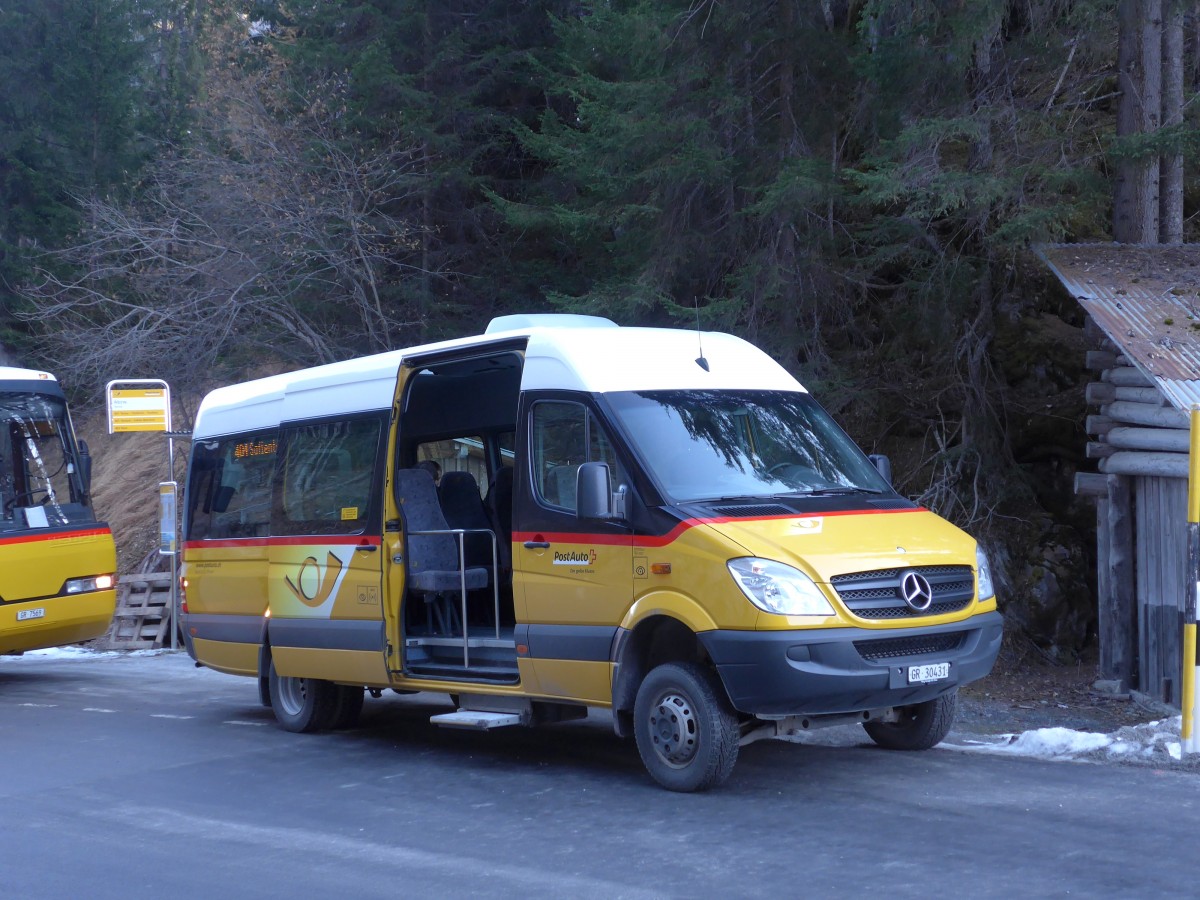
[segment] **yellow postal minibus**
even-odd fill
[[[987,560],[972,537],[893,491],[882,461],[867,458],[802,387],[765,353],[728,334],[618,327],[606,319],[575,316],[510,316],[493,321],[484,335],[372,356],[216,389],[197,412],[186,500],[183,576],[185,644],[197,663],[253,678],[284,729],[301,732],[350,726],[362,708],[365,690],[445,691],[460,708],[432,719],[458,728],[547,723],[583,716],[588,707],[610,708],[618,734],[633,736],[649,774],[669,790],[692,791],[722,782],[746,742],[854,721],[883,747],[918,750],[938,744],[952,724],[957,687],[988,674],[1000,646],[1001,624]]]
[[[0,654],[11,654],[85,641],[104,634],[112,620],[115,604],[116,547],[108,524],[97,521],[89,501],[90,459],[85,444],[76,440],[62,390],[54,377],[46,372],[0,366]]]

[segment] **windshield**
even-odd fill
[[[615,413],[658,484],[675,502],[709,499],[853,493],[891,493],[891,488],[863,453],[810,396],[803,392],[681,390],[613,393],[606,395]]]
[[[54,526],[91,519],[90,509],[83,505],[84,496],[65,404],[61,399],[36,393],[0,392],[0,530]]]

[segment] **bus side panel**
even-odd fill
[[[534,666],[537,676],[537,693],[546,696],[573,700],[599,706],[610,706],[612,698],[612,664],[607,661],[590,661],[548,658],[534,660]]]
[[[211,669],[228,674],[254,676],[258,675],[259,644],[255,643],[220,641],[191,637],[192,654],[195,659]],[[256,619],[260,632],[262,619]]]
[[[188,615],[185,619],[186,635],[193,657],[199,662],[216,670],[232,674],[256,676],[267,603],[268,547],[265,539],[190,542],[185,548],[182,573],[185,580]]]
[[[284,675],[321,679],[348,684],[388,687],[391,683],[383,655],[378,650],[364,651],[278,646],[272,646],[272,656],[277,672]]]
[[[116,575],[115,546],[111,532],[105,527],[80,532],[13,537],[0,540],[0,618],[0,654],[66,645],[103,636],[112,621],[116,598],[115,589],[65,595],[63,591],[66,580],[103,574]]]
[[[271,547],[269,589],[271,616],[269,626],[273,662],[279,674],[352,683],[388,684],[382,612],[380,541],[376,536],[326,536],[299,541],[276,539]]]

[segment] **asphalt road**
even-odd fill
[[[176,898],[645,897],[1124,897],[1195,896],[1200,878],[1194,841],[1200,821],[1200,776],[1156,769],[990,757],[938,749],[914,755],[877,750],[854,728],[825,733],[822,745],[763,742],[745,748],[726,786],[705,795],[676,795],[658,788],[644,772],[633,745],[615,738],[605,715],[539,730],[507,729],[485,734],[438,729],[426,720],[450,704],[437,694],[368,699],[360,728],[335,734],[293,735],[278,729],[251,681],[196,669],[183,654],[72,659],[0,659],[0,897]]]

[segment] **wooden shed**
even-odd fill
[[[1096,379],[1088,386],[1087,453],[1098,471],[1076,474],[1075,492],[1096,497],[1100,667],[1101,677],[1116,691],[1134,689],[1163,702],[1180,706],[1181,642],[1187,575],[1187,507],[1190,410],[1200,403],[1200,245],[1071,244],[1041,246],[1037,251],[1065,288],[1089,314],[1088,331],[1095,343],[1086,360]]]

